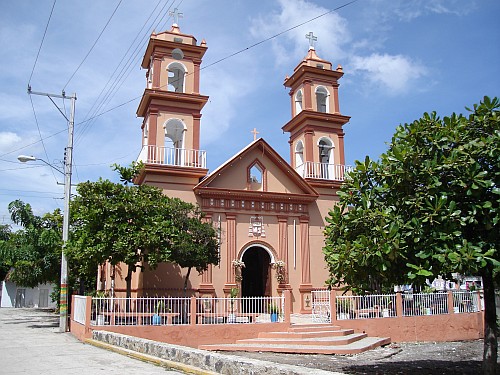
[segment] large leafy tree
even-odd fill
[[[11,229],[9,225],[0,225],[0,281],[3,281],[7,275],[11,267],[11,261],[9,255],[8,257],[9,251],[9,245],[8,241],[11,236]]]
[[[176,263],[182,268],[187,268],[184,284],[184,294],[186,294],[188,282],[192,268],[195,268],[197,272],[201,273],[207,269],[209,264],[218,264],[219,260],[217,234],[215,229],[211,223],[204,221],[204,215],[196,206],[174,198],[171,202],[173,209],[176,213],[174,220],[174,224],[178,231],[175,241],[172,246],[171,261]]]
[[[60,267],[62,244],[61,230],[62,218],[60,211],[56,210],[41,217],[34,214],[30,205],[19,200],[15,200],[9,204],[8,208],[13,222],[22,227],[19,231],[11,233],[4,228],[0,248],[0,262],[4,268],[9,268],[8,279],[23,287],[34,287],[42,283],[58,283],[60,276]]]
[[[133,163],[131,167],[122,167],[115,165],[115,169],[120,173],[122,184],[100,179],[96,182],[87,182],[77,185],[78,196],[73,200],[71,209],[73,224],[72,238],[69,248],[69,257],[79,265],[81,274],[95,274],[98,266],[106,261],[115,266],[122,262],[128,266],[126,278],[127,288],[127,296],[131,296],[131,282],[133,272],[143,269],[145,264],[154,270],[160,262],[175,262],[184,267],[195,267],[200,270],[206,269],[209,263],[216,263],[216,259],[209,256],[203,256],[216,237],[211,224],[201,222],[201,215],[194,205],[165,196],[159,188],[146,185],[133,185],[133,179],[142,165]]]
[[[482,276],[484,285],[485,309],[485,345],[483,367],[484,373],[491,374],[495,372],[497,356],[497,332],[494,289],[495,278],[499,269],[500,199],[500,100],[485,97],[480,104],[475,105],[468,116],[454,114],[441,120],[436,113],[425,113],[421,119],[398,127],[386,153],[377,162],[366,158],[364,162],[356,162],[356,168],[339,192],[340,204],[332,209],[327,219],[325,257],[330,273],[330,283],[360,292],[403,283],[423,284],[427,278],[440,275],[450,276],[452,272]]]

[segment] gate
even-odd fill
[[[330,294],[330,290],[314,290],[311,292],[312,296],[312,323],[331,323],[331,315]]]

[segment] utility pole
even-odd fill
[[[31,86],[28,86],[28,94],[47,96],[52,102],[63,116],[68,122],[68,143],[66,148],[65,157],[64,176],[65,174],[64,193],[63,233],[62,234],[63,245],[61,259],[60,299],[60,325],[59,323],[60,332],[66,332],[68,328],[68,270],[67,261],[65,253],[65,247],[67,243],[69,235],[69,227],[71,187],[72,165],[73,138],[74,130],[75,103],[77,98],[75,92],[69,97],[66,96],[64,90],[61,95],[31,91]],[[56,105],[52,98],[71,99],[70,113],[69,120],[65,113]]]

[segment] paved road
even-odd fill
[[[84,344],[76,339],[70,333],[59,333],[58,328],[59,318],[53,312],[28,309],[0,308],[0,374],[19,375],[45,374],[58,375],[82,375],[87,374],[126,375],[130,374],[139,375],[145,375],[158,374],[167,375],[182,374],[152,364],[146,363],[112,352]]]

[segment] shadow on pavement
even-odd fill
[[[380,362],[367,365],[353,365],[345,366],[341,369],[347,374],[353,374],[360,375],[364,374],[371,375],[398,375],[402,374],[421,375],[441,375],[462,374],[473,375],[480,374],[482,369],[482,365],[481,361],[445,361],[424,360],[420,361]]]

